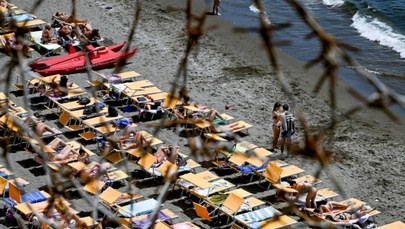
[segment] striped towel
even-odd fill
[[[259,222],[272,218],[276,215],[276,211],[278,211],[271,206],[268,207],[260,209],[254,211],[241,214],[236,216],[237,219],[247,224],[256,223],[254,222]]]
[[[41,202],[46,200],[46,197],[40,192],[32,192],[30,193],[22,194],[21,199],[22,202],[35,203]]]

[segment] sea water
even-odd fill
[[[339,42],[358,48],[360,51],[348,53],[363,66],[365,70],[379,78],[385,84],[400,94],[405,95],[405,0],[301,0],[302,5],[311,12],[327,33],[333,34]],[[263,0],[269,21],[273,24],[290,22],[293,26],[275,33],[275,40],[288,40],[292,44],[279,47],[287,53],[303,61],[311,60],[317,56],[319,49],[319,42],[314,39],[305,39],[310,31],[297,14],[285,0]],[[252,0],[222,0],[220,7],[221,17],[233,22],[236,26],[247,27],[258,26],[258,11]],[[350,67],[345,66],[340,69],[340,78],[347,82],[363,94],[369,94],[374,91],[373,87],[361,79]]]

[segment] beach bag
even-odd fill
[[[118,116],[118,112],[116,108],[110,105],[109,107],[108,105],[108,116],[111,117],[116,117]]]
[[[84,97],[80,99],[79,99],[78,103],[81,105],[86,105],[90,103],[90,99],[88,97]]]

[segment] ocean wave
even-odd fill
[[[345,2],[344,0],[322,0],[322,3],[325,5],[333,7],[338,7],[342,6]]]
[[[376,41],[381,45],[392,48],[392,49],[400,54],[401,58],[405,58],[405,36],[401,34],[397,33],[388,25],[382,22],[375,18],[359,15],[361,13],[357,12],[352,18],[353,23],[350,25],[353,27],[360,33],[360,35],[372,41]]]
[[[255,6],[257,5],[253,4],[249,6],[250,11],[251,11],[256,14],[259,14],[260,12],[260,10]],[[271,24],[270,20],[267,13],[265,11],[264,13],[266,17],[266,22],[269,24]]]

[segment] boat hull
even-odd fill
[[[42,69],[55,65],[61,64],[64,62],[69,62],[75,58],[84,57],[84,53],[85,52],[82,51],[71,54],[69,54],[61,56],[54,57],[43,60],[36,61],[28,65],[35,71],[38,69]],[[116,52],[120,51],[122,48],[126,43],[125,41],[118,44],[112,45],[107,47],[110,51]]]
[[[43,76],[47,76],[57,74],[70,74],[82,72],[86,71],[85,56],[80,56],[80,57],[56,65],[45,68],[39,69],[33,69],[35,71]],[[97,70],[106,68],[114,66],[120,59],[127,59],[134,55],[136,51],[136,49],[130,50],[126,52],[122,52],[105,55],[101,55],[95,58],[90,58],[90,65],[93,70]]]

